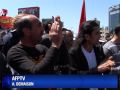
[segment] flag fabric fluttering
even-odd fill
[[[80,30],[82,23],[86,21],[86,9],[85,4],[85,0],[83,0],[83,2],[81,14],[80,22],[79,23],[78,34],[79,36]]]

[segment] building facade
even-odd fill
[[[114,6],[111,6],[109,9],[109,29],[111,33],[113,29],[119,24],[120,24],[120,4]]]

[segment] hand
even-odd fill
[[[60,23],[61,22],[60,17],[61,16],[56,16],[55,18],[55,22],[56,21]]]
[[[52,41],[52,47],[60,48],[59,47],[61,46],[62,40],[62,28],[61,24],[60,17],[57,18],[57,16],[53,24],[52,25],[51,29],[49,33],[49,35]]]
[[[56,16],[55,18],[55,22],[58,22],[61,27],[61,30],[63,26],[61,20],[60,21],[60,16]]]
[[[115,65],[115,63],[112,59],[112,57],[109,57],[107,61],[98,66],[98,72],[104,72],[112,69],[110,68]]]

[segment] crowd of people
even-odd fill
[[[44,26],[41,22],[36,16],[27,14],[18,14],[14,19],[13,26],[14,24],[14,29],[3,35],[1,32],[0,37],[0,77],[2,81],[2,77],[8,74],[15,75],[23,75],[30,74],[35,75],[40,74],[54,74],[59,75],[64,74],[68,75],[69,74],[81,74],[79,75],[93,74],[91,75],[97,74],[101,75],[108,74],[120,74],[120,25],[116,26],[112,39],[105,44],[104,45],[100,45],[99,41],[100,37],[100,28],[98,24],[95,20],[90,20],[83,23],[80,29],[80,32],[78,36],[74,41],[73,38],[73,32],[70,30],[62,26],[60,16],[56,17],[54,22],[50,23],[49,23]],[[77,90],[82,90],[84,89],[74,89]],[[95,89],[91,89],[92,90],[97,90]],[[32,89],[30,90],[34,90],[36,89]],[[89,89],[85,89],[85,90],[89,90]],[[20,90],[22,89],[17,89]],[[42,90],[44,89],[39,89]],[[104,89],[99,89],[102,90]]]

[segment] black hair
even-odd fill
[[[1,25],[0,24],[0,29],[2,29]]]
[[[86,41],[85,38],[86,33],[88,35],[92,35],[90,34],[94,31],[95,27],[98,27],[99,29],[99,27],[98,23],[94,20],[91,20],[84,22],[81,27],[80,30],[79,34],[76,40],[80,43],[84,43]]]
[[[52,24],[51,22],[46,22],[48,23],[44,24],[44,27],[45,33],[49,33],[50,29],[48,25],[49,24],[53,25]]]
[[[18,20],[16,23],[16,30],[19,36],[22,37],[24,36],[23,29],[26,28],[32,29],[32,22],[30,20],[26,19],[21,19],[23,20]]]
[[[72,33],[72,31],[68,29],[64,28],[62,28],[62,31],[68,31]]]
[[[120,24],[116,26],[114,30],[114,33],[117,35],[120,31]]]
[[[65,32],[64,34],[66,34],[66,30],[67,31],[72,33],[72,34],[74,33],[70,30],[65,28],[62,28],[62,32]]]

